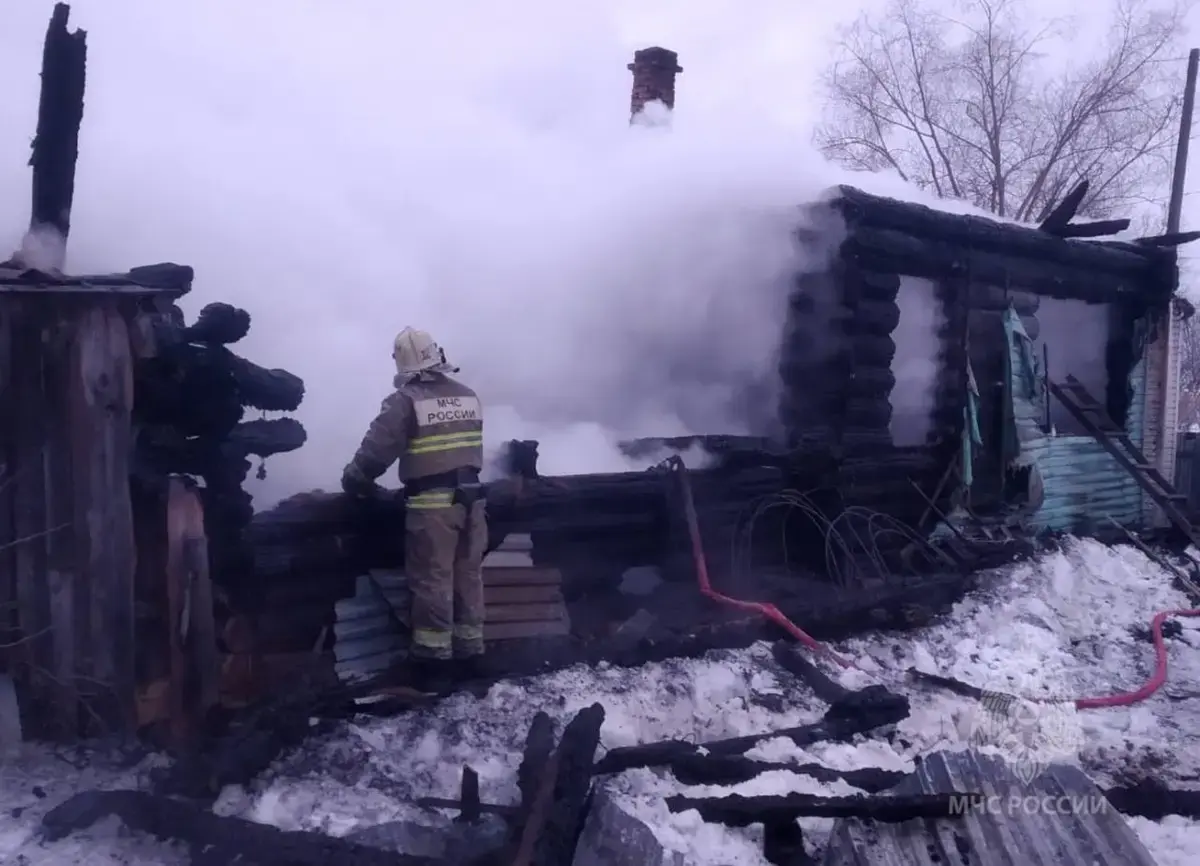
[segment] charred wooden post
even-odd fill
[[[219,677],[212,588],[208,565],[207,540],[201,503],[192,485],[179,478],[172,478],[169,483],[167,505],[167,574],[170,641],[170,725],[173,745],[182,750],[201,733],[199,726],[217,704],[219,696]]]
[[[86,32],[79,30],[68,32],[69,6],[59,2],[54,8],[44,44],[41,88],[36,135],[33,141],[30,163],[33,169],[32,202],[30,229],[21,252],[21,259],[26,266],[60,272],[64,266],[66,241],[70,228],[70,214],[73,198],[79,135],[83,114],[86,71]]]
[[[800,747],[823,741],[842,741],[903,720],[909,715],[909,704],[907,698],[887,692],[880,686],[870,686],[831,706],[820,722],[797,727],[697,744],[676,740],[670,740],[611,749],[596,764],[596,773],[617,773],[636,768],[672,766],[677,760],[699,755],[735,756],[743,754],[765,738],[786,737]]]
[[[522,801],[514,831],[511,858],[507,861],[516,866],[555,866],[572,862],[588,806],[594,760],[605,714],[601,704],[594,704],[578,712],[566,726],[558,746],[545,758],[537,754],[542,751],[545,723],[536,716],[527,743],[525,759],[522,764]]]
[[[931,794],[857,795],[837,797],[791,793],[785,795],[750,797],[735,794],[719,798],[689,798],[681,795],[668,798],[667,805],[672,812],[680,812],[696,809],[704,820],[739,827],[757,823],[769,824],[782,820],[794,820],[799,817],[857,817],[884,823],[900,823],[916,819],[950,818],[963,815],[964,804],[976,809],[983,806],[986,797],[980,793],[965,792],[950,794]]]

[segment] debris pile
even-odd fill
[[[802,748],[820,742],[852,743],[893,733],[910,712],[909,699],[875,684],[851,691],[828,677],[792,643],[774,647],[775,661],[805,684],[815,700],[827,705],[823,716],[809,724],[698,743],[670,740],[598,751],[606,711],[596,703],[556,722],[543,711],[532,717],[516,777],[519,798],[513,803],[486,803],[480,796],[480,779],[471,766],[462,767],[460,792],[454,797],[422,797],[408,792],[397,803],[428,811],[428,820],[402,820],[356,829],[338,839],[315,832],[286,831],[212,813],[208,807],[224,784],[236,781],[215,764],[205,765],[216,782],[209,789],[82,793],[50,811],[43,820],[45,839],[58,839],[113,815],[131,828],[190,846],[195,861],[216,864],[369,863],[409,866],[514,866],[687,866],[623,794],[618,776],[634,768],[653,768],[685,786],[735,786],[772,770],[783,770],[827,782],[842,780],[862,792],[844,796],[816,796],[783,789],[769,796],[664,794],[662,804],[673,813],[694,811],[702,821],[736,827],[762,825],[763,857],[772,864],[812,864],[813,839],[805,840],[797,817],[839,818],[826,854],[847,863],[922,863],[930,845],[949,860],[1001,832],[1023,851],[1048,835],[1078,837],[1081,847],[1103,839],[1106,851],[1087,852],[1096,863],[1143,862],[1122,813],[1161,819],[1164,814],[1200,815],[1196,792],[1173,791],[1152,780],[1100,792],[1077,769],[1053,767],[1028,787],[1000,759],[969,752],[928,754],[913,773],[752,760],[744,755],[764,741],[785,737]],[[1010,815],[1006,804],[1019,792],[1023,797],[1058,798],[1091,805],[1085,815]],[[324,726],[293,730],[290,746]],[[1069,821],[1087,823],[1075,833]],[[1114,850],[1128,859],[1111,861]]]

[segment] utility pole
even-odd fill
[[[1178,434],[1179,392],[1181,354],[1177,345],[1180,338],[1173,302],[1168,307],[1161,338],[1162,396],[1159,429],[1162,439],[1158,444],[1158,467],[1161,474],[1170,481],[1174,482]],[[1192,129],[1197,75],[1200,68],[1200,49],[1193,48],[1189,51],[1188,62],[1168,211],[1166,230],[1168,234],[1179,232],[1185,187],[1189,145]]]

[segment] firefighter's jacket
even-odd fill
[[[480,400],[471,388],[441,373],[424,373],[410,378],[398,376],[395,381],[395,392],[386,398],[346,471],[347,476],[371,483],[383,474],[393,462],[397,462],[400,482],[413,482],[433,476],[441,476],[464,470],[481,471],[483,463],[483,420]]]

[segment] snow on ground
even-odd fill
[[[1170,672],[1167,687],[1136,707],[1085,711],[1057,709],[1036,719],[1034,738],[1022,744],[984,723],[974,702],[905,683],[904,671],[915,666],[996,690],[1032,697],[1094,696],[1135,689],[1153,673],[1153,647],[1133,632],[1162,610],[1186,606],[1165,573],[1131,548],[1110,549],[1091,541],[1070,542],[1064,549],[992,576],[942,622],[910,635],[861,637],[835,647],[859,669],[839,675],[848,686],[878,681],[911,695],[913,713],[890,738],[798,749],[786,739],[767,740],[749,756],[776,762],[818,762],[834,768],[912,769],[914,758],[940,748],[993,747],[1016,761],[1076,760],[1102,785],[1157,774],[1184,786],[1200,783],[1200,637],[1196,620],[1182,620],[1182,636],[1169,640]],[[819,717],[824,709],[808,689],[774,664],[766,644],[744,650],[714,653],[701,660],[673,660],[635,670],[574,668],[523,683],[497,684],[481,702],[461,695],[433,710],[345,725],[284,759],[249,789],[227,788],[216,809],[287,828],[309,828],[339,834],[401,819],[431,824],[445,820],[403,802],[419,796],[455,796],[465,762],[480,772],[483,797],[496,803],[516,800],[515,774],[521,746],[533,714],[544,709],[560,722],[596,700],[605,706],[604,748],[669,738],[703,741],[803,724]],[[45,863],[112,863],[172,862],[177,853],[159,854],[108,825],[88,838],[41,848],[32,832],[39,815],[80,787],[138,787],[155,760],[96,756],[84,771],[31,746],[0,769],[0,862]],[[760,829],[731,830],[701,822],[695,813],[669,814],[662,801],[667,794],[854,793],[846,783],[824,784],[781,770],[730,788],[688,787],[652,770],[633,770],[612,781],[612,789],[627,808],[647,820],[664,846],[686,853],[693,864],[762,864]],[[1200,823],[1172,817],[1158,823],[1134,818],[1130,823],[1163,866],[1192,863],[1186,852],[1200,849]],[[805,821],[809,845],[822,844],[832,821]]]

